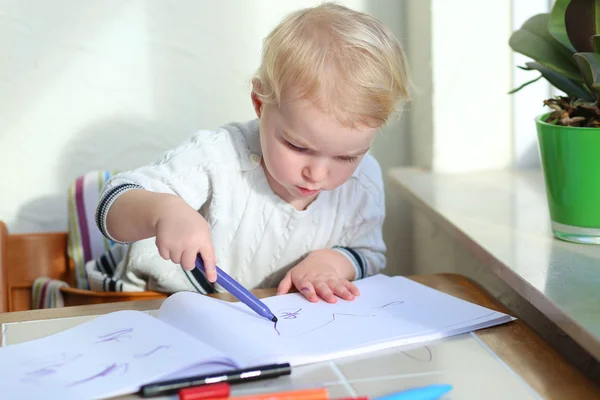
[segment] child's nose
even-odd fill
[[[305,167],[303,172],[304,178],[308,181],[312,183],[317,183],[323,181],[327,176],[327,166],[322,163],[316,163],[309,166]]]

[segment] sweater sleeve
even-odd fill
[[[381,170],[377,162],[371,155],[364,158],[359,170],[355,175],[355,180],[351,194],[353,199],[352,204],[353,209],[350,213],[351,217],[344,228],[346,233],[344,243],[334,248],[348,258],[353,264],[356,275],[355,279],[361,279],[381,272],[386,265],[386,246],[383,240],[383,224],[385,217],[385,202],[383,181]]]
[[[121,243],[110,236],[106,227],[106,218],[111,206],[117,198],[127,191],[135,189],[142,189],[158,193],[168,193],[178,196],[196,210],[200,209],[207,200],[211,191],[211,183],[217,170],[225,164],[229,164],[227,158],[232,156],[231,144],[228,140],[228,136],[219,131],[200,131],[181,145],[165,153],[159,161],[128,171],[116,174],[108,180],[101,191],[97,205],[95,217],[96,223],[103,235],[117,243]]]

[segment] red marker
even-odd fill
[[[227,383],[215,383],[217,384],[212,384],[193,387],[182,389],[179,392],[179,400],[192,400],[215,399],[224,399],[228,397],[230,393],[230,385]]]

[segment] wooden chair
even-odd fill
[[[60,288],[63,295],[65,306],[81,305],[161,298],[167,297],[168,294],[150,291],[140,292],[98,292],[74,288],[75,280],[73,262],[68,256],[67,251],[68,236],[66,232],[9,234],[6,225],[0,220],[0,312],[19,311],[32,309],[32,285],[35,279],[41,276],[62,280],[72,286]]]

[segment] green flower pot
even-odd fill
[[[559,126],[543,122],[547,115],[542,115],[536,119],[537,132],[540,154],[553,233],[557,238],[572,242],[590,244],[600,244],[600,128],[583,128]]]

